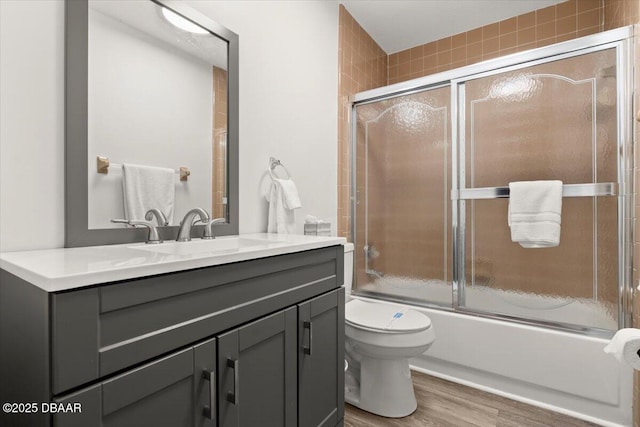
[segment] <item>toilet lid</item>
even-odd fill
[[[345,318],[346,322],[356,326],[360,326],[365,328],[393,332],[415,332],[427,329],[431,326],[431,320],[425,315],[417,311],[405,307],[395,306],[390,304],[369,302],[358,300],[354,300],[345,305]]]

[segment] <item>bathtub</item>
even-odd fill
[[[464,314],[456,312],[411,306],[429,316],[435,329],[436,340],[429,350],[419,357],[410,360],[412,369],[431,375],[606,426],[632,426],[633,375],[630,367],[619,364],[615,358],[602,352],[609,340],[540,327]],[[557,300],[543,300],[538,303],[552,305],[566,316],[568,310],[574,310],[573,317],[589,316],[605,323],[611,321],[605,312],[593,312],[593,307],[578,301],[571,304],[558,304]],[[451,291],[449,286],[447,292],[438,297],[451,299]],[[481,305],[483,296],[479,294],[472,297]],[[375,300],[358,295],[351,295],[355,298]],[[491,303],[486,300],[487,311]],[[400,306],[408,305],[389,301]],[[435,292],[444,292],[442,288]]]

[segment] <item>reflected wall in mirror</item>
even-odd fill
[[[112,228],[111,218],[125,218],[131,220],[144,220],[144,212],[151,208],[158,208],[167,215],[170,225],[177,225],[187,211],[196,206],[204,208],[216,217],[226,217],[226,151],[224,147],[227,129],[226,99],[227,45],[225,41],[158,4],[148,1],[119,2],[100,0],[89,0],[88,53],[88,190],[89,228]],[[190,174],[186,180],[174,179],[174,197],[154,197],[152,188],[128,189],[141,192],[141,209],[125,208],[122,168],[111,166],[106,174],[98,173],[95,166],[98,155],[108,157],[111,163],[153,166],[171,169],[188,168]]]
[[[155,207],[167,215],[169,227],[161,227],[160,234],[163,239],[176,238],[178,224],[190,209],[200,207],[208,211],[212,218],[226,218],[224,223],[215,225],[215,235],[237,234],[238,226],[237,174],[238,102],[238,36],[200,13],[179,2],[167,0],[122,1],[110,0],[66,0],[66,100],[65,231],[67,247],[144,241],[147,231],[110,223],[113,218],[143,220],[145,211]],[[161,191],[154,189],[161,180],[140,184],[123,178],[125,168],[130,171],[132,166],[160,168],[166,179]],[[108,158],[109,167],[100,169],[97,165],[97,157]],[[181,167],[190,171],[185,180],[179,176]],[[197,226],[193,234],[196,238],[202,226]]]

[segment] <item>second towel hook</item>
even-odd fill
[[[272,180],[277,179],[277,177],[274,173],[274,169],[278,166],[282,167],[286,173],[287,175],[286,179],[291,179],[291,174],[287,169],[281,162],[281,161],[273,157],[270,157],[269,160],[268,168],[268,172]]]

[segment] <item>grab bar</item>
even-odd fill
[[[567,184],[563,185],[563,197],[583,197],[606,196],[618,196],[618,183],[590,183],[588,184]],[[451,200],[471,200],[484,199],[509,198],[509,187],[483,187],[481,188],[472,188],[456,190],[451,190]]]

